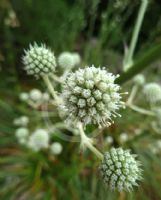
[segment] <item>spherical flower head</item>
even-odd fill
[[[34,151],[38,151],[42,149],[47,148],[49,144],[49,135],[47,131],[43,129],[38,129],[31,135],[30,135],[28,143],[28,147],[32,149]]]
[[[79,54],[77,53],[72,53],[74,65],[79,65],[81,61],[81,58]]]
[[[151,103],[155,103],[161,100],[161,86],[159,84],[155,83],[149,83],[145,85],[143,89],[143,93],[145,96],[148,102],[149,101]]]
[[[139,74],[135,76],[133,80],[135,84],[139,86],[143,86],[145,82],[145,78],[144,75],[140,74]]]
[[[40,90],[36,89],[32,89],[29,94],[29,96],[32,100],[36,102],[41,100],[42,96],[42,94]]]
[[[100,173],[103,180],[106,186],[110,188],[112,190],[125,191],[129,191],[131,190],[133,186],[137,186],[137,182],[136,181],[141,179],[141,175],[140,162],[135,160],[136,155],[131,154],[129,150],[124,150],[121,148],[112,148],[110,151],[105,153],[102,162],[99,167]]]
[[[16,136],[19,142],[19,143],[24,144],[25,144],[29,135],[29,130],[27,128],[21,127],[22,128],[18,128],[15,133]]]
[[[25,54],[23,57],[23,62],[25,66],[25,69],[29,75],[33,75],[38,78],[38,77],[51,74],[52,73],[55,71],[56,64],[55,57],[53,53],[50,49],[46,48],[46,45],[43,44],[39,46],[35,43],[32,47],[32,45],[30,45],[29,50],[25,50]]]
[[[128,141],[129,137],[127,133],[121,133],[119,139],[121,140],[119,141],[123,143],[127,141]]]
[[[105,139],[106,143],[108,144],[112,144],[113,142],[114,141],[112,136],[107,136]]]
[[[63,147],[62,146],[59,142],[55,142],[51,144],[50,149],[52,154],[57,155],[61,154]]]
[[[119,92],[120,87],[116,84],[114,82],[117,76],[107,72],[105,69],[97,68],[93,66],[91,67],[87,67],[84,69],[80,69],[73,73],[69,73],[64,83],[64,89],[62,93],[63,102],[64,102],[61,108],[63,111],[67,113],[67,121],[72,122],[81,121],[84,125],[91,124],[97,124],[101,127],[102,126],[111,125],[112,117],[121,116],[117,112],[120,108],[124,107],[124,102],[121,101],[121,96]]]
[[[65,69],[71,68],[74,67],[74,63],[75,65],[74,60],[72,54],[68,52],[64,52],[60,54],[58,58],[58,62],[59,66]]]
[[[24,92],[20,93],[20,97],[19,95],[20,100],[25,101],[26,101],[30,98],[29,97],[28,93]]]

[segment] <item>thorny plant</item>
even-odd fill
[[[80,56],[76,53],[64,52],[56,59],[53,52],[44,45],[37,45],[35,42],[25,53],[23,57],[23,62],[27,73],[34,76],[38,79],[42,79],[46,86],[51,97],[46,93],[46,100],[58,110],[60,117],[65,121],[59,124],[74,133],[78,132],[80,136],[80,143],[81,149],[89,148],[100,160],[99,170],[102,178],[106,186],[113,190],[124,191],[130,191],[133,186],[137,185],[137,181],[141,179],[141,173],[140,162],[135,159],[135,155],[131,154],[129,150],[124,150],[121,148],[111,148],[108,152],[102,153],[95,147],[94,139],[87,136],[85,132],[87,124],[94,124],[100,128],[107,127],[114,123],[113,119],[121,115],[119,113],[119,109],[127,107],[142,114],[156,117],[160,120],[161,112],[154,112],[157,108],[157,104],[161,99],[161,87],[156,83],[151,83],[145,84],[145,77],[141,74],[137,75],[133,80],[134,85],[130,94],[126,102],[122,101],[122,95],[127,93],[120,93],[120,86],[114,82],[120,75],[114,75],[111,73],[107,72],[105,67],[86,66],[86,67],[74,70],[75,66],[80,66]],[[134,30],[130,46],[128,50],[126,50],[123,65],[124,71],[127,71],[133,65],[133,56],[144,15],[148,2],[147,0],[142,0],[142,2]],[[49,139],[46,132],[43,130],[37,130],[31,135],[26,143],[28,147],[32,147],[36,151],[48,147]],[[26,101],[30,106],[36,109],[43,103],[38,92],[34,91],[29,100],[26,94],[21,94],[21,99]],[[134,100],[139,89],[143,90],[142,94],[145,96],[150,105],[150,109],[149,110],[139,107],[134,104]],[[58,63],[63,72],[61,76],[57,76],[55,72]],[[61,91],[56,91],[54,87],[55,83],[60,85]],[[151,125],[158,131],[158,127],[155,122]],[[27,130],[22,130],[25,139]],[[61,151],[61,147],[56,146],[57,152]],[[33,102],[32,100],[37,98],[38,102]],[[24,144],[24,139],[19,141]],[[21,136],[18,132],[17,137]],[[52,121],[52,128],[54,125]],[[50,132],[50,126],[48,128]],[[99,132],[97,129],[95,132]]]

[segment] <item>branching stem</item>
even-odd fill
[[[102,160],[103,158],[103,154],[99,151],[97,151],[99,150],[92,145],[92,140],[86,136],[86,135],[83,129],[82,122],[81,124],[79,121],[78,126],[80,133],[81,141],[81,145],[85,146],[91,150],[98,158]]]

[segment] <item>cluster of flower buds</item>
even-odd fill
[[[28,92],[24,92],[20,93],[20,97],[19,95],[20,100],[25,102],[32,106],[32,105],[36,107],[37,107],[43,104],[48,102],[50,99],[50,95],[46,92],[42,93],[39,89],[35,89],[35,88],[31,90],[27,93]]]

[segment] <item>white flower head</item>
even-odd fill
[[[32,89],[29,94],[30,99],[31,99],[36,102],[41,100],[42,96],[42,94],[40,90],[36,89]]]
[[[123,143],[127,141],[128,141],[129,137],[127,133],[121,133],[119,139],[121,140],[119,141]]]
[[[105,139],[106,143],[108,144],[112,144],[113,142],[113,137],[111,136],[107,136]]]
[[[137,181],[141,179],[141,175],[140,162],[135,159],[136,155],[131,154],[129,150],[124,150],[121,148],[111,148],[109,152],[104,153],[104,158],[102,162],[99,167],[100,173],[103,180],[106,186],[113,190],[124,191],[122,190],[128,191],[132,190],[133,185],[134,186],[138,186]]]
[[[15,130],[17,131],[15,133],[16,137],[18,140],[20,144],[25,144],[27,141],[27,139],[29,135],[29,130],[26,128],[22,127]]]
[[[72,54],[69,52],[64,52],[60,54],[58,58],[58,62],[59,66],[63,68],[64,69],[73,68],[75,63],[74,64],[74,60]]]
[[[155,103],[161,100],[161,86],[159,84],[155,83],[149,83],[145,85],[143,89],[143,93],[145,96],[148,102],[149,101],[151,103]]]
[[[30,135],[28,143],[28,147],[32,149],[34,151],[38,151],[45,148],[48,148],[49,144],[49,135],[47,131],[43,129],[38,129],[34,131],[32,135]]]
[[[35,45],[30,45],[29,49],[27,50],[25,50],[25,54],[23,57],[23,62],[25,66],[25,69],[29,75],[33,75],[38,78],[38,77],[51,74],[52,73],[55,71],[56,63],[54,54],[50,49],[46,48],[46,46],[47,45],[43,44],[39,46],[35,43],[33,44]]]
[[[19,95],[20,100],[25,101],[26,101],[30,98],[29,97],[28,93],[24,92],[20,93],[20,97]]]
[[[79,65],[81,61],[81,58],[79,54],[77,53],[72,53],[74,65]]]
[[[124,102],[121,101],[120,86],[114,83],[117,76],[113,75],[112,73],[108,73],[105,69],[97,68],[93,66],[91,67],[87,67],[84,69],[80,69],[73,73],[69,73],[64,83],[64,89],[62,93],[63,103],[61,109],[68,114],[67,121],[72,122],[81,121],[84,125],[91,124],[97,124],[100,126],[111,125],[112,121],[112,117],[121,116],[117,112],[120,108],[124,107]]]
[[[139,86],[143,86],[145,83],[145,78],[143,74],[139,74],[135,76],[133,80],[135,84]]]
[[[29,118],[26,116],[21,116],[21,117],[14,119],[13,124],[19,126],[27,126],[29,122]]]
[[[52,154],[57,155],[61,154],[61,153],[63,149],[62,145],[58,142],[55,142],[51,144],[50,149]]]

